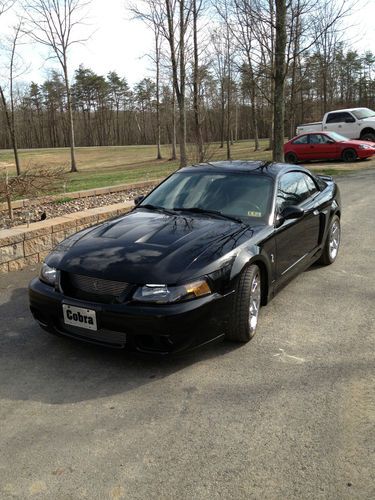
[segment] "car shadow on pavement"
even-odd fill
[[[133,390],[138,387],[166,377],[195,363],[214,357],[223,356],[238,348],[239,345],[221,342],[209,345],[184,355],[163,357],[142,356],[122,350],[116,350],[79,342],[72,339],[51,335],[43,331],[32,318],[28,305],[28,294],[26,288],[16,288],[9,292],[6,301],[0,304],[0,399],[21,400],[29,400],[53,404],[65,404],[105,397]]]

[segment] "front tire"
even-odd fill
[[[237,342],[248,342],[255,334],[258,321],[259,311],[261,304],[261,273],[258,265],[251,265],[244,270],[240,276],[235,296],[232,316],[226,336],[226,339]]]
[[[339,216],[335,215],[331,221],[321,257],[319,258],[318,263],[325,265],[330,265],[336,260],[341,240],[341,229]]]
[[[342,156],[342,160],[345,162],[353,162],[357,159],[357,155],[354,149],[347,149],[343,151]]]

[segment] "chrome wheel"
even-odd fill
[[[260,275],[258,271],[254,276],[251,285],[250,301],[249,310],[249,326],[250,334],[254,333],[257,325],[260,306],[261,300],[261,284]]]
[[[338,220],[335,220],[331,228],[329,240],[329,252],[330,258],[333,262],[336,259],[340,243],[340,225]]]

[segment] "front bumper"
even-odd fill
[[[373,149],[359,149],[358,148],[357,153],[359,159],[364,159],[369,158],[375,155],[375,150]]]
[[[66,296],[36,278],[29,284],[29,291],[30,309],[34,317],[43,328],[49,331],[84,341],[116,348],[125,348],[142,352],[166,354],[188,350],[223,336],[231,313],[233,301],[233,293],[222,295],[215,293],[209,296],[177,304],[161,305],[129,304],[106,304],[90,302],[74,299]],[[62,307],[63,303],[79,307],[95,310],[99,330],[95,331],[64,325]]]

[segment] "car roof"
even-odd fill
[[[216,168],[218,172],[245,172],[251,174],[258,174],[270,176],[275,178],[284,173],[291,170],[299,170],[305,172],[309,171],[303,167],[289,164],[267,161],[237,160],[228,160],[224,161],[218,161],[196,164],[179,169],[177,172],[184,172],[199,171],[206,172]]]
[[[368,109],[370,108],[362,107],[357,107],[353,108],[348,108],[335,110],[327,112],[328,113],[326,114],[331,113],[350,112],[363,109]]]
[[[334,134],[338,134],[337,132],[333,131],[325,130],[327,131],[317,131],[311,132],[307,131],[297,135],[288,141],[286,144],[290,143],[301,137],[308,135],[328,135],[328,136],[333,133]],[[346,141],[349,142],[354,141],[346,137]]]

